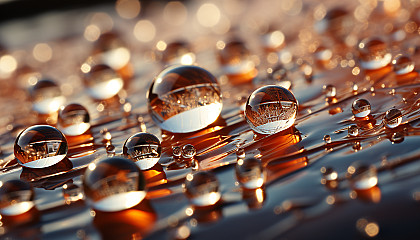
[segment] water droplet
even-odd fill
[[[197,172],[193,174],[187,174],[186,179],[184,186],[186,196],[188,197],[192,205],[200,207],[209,206],[216,204],[221,198],[221,194],[219,191],[219,183],[215,175],[211,172],[205,171],[207,172]]]
[[[249,97],[246,104],[245,115],[247,122],[254,131],[261,134],[273,134],[284,130],[290,127],[294,124],[296,118],[298,105],[297,101],[292,93],[288,90],[282,87],[273,85],[268,85],[255,90]]]
[[[35,111],[41,114],[48,114],[53,113],[58,111],[60,107],[64,104],[66,100],[61,91],[58,85],[52,80],[45,79],[37,82],[30,90],[30,94],[32,101],[32,106]]]
[[[108,129],[105,128],[100,131],[102,135],[103,139],[102,142],[107,143],[108,143],[112,140],[112,136],[110,132],[109,133]]]
[[[395,108],[391,108],[393,109],[388,110],[385,115],[383,121],[386,127],[391,128],[395,128],[399,126],[401,124],[402,120],[402,114],[400,110]]]
[[[392,59],[392,55],[389,50],[385,42],[378,38],[366,38],[360,42],[358,46],[359,54],[361,65],[364,69],[371,70],[376,70],[382,68],[386,66],[390,63]]]
[[[283,65],[279,64],[270,71],[268,75],[268,78],[271,80],[272,84],[275,84],[283,87],[287,89],[290,89],[292,84],[287,75],[288,75],[287,70]]]
[[[196,151],[195,147],[191,144],[187,144],[182,147],[182,156],[187,159],[191,159],[192,158],[196,155]]]
[[[123,154],[130,159],[136,163],[140,168],[140,169],[144,170],[148,169],[152,167],[157,163],[160,158],[161,154],[161,144],[159,139],[154,135],[149,133],[141,132],[133,135],[126,140],[123,147]]]
[[[395,132],[391,134],[390,139],[392,143],[399,143],[403,142],[405,137],[403,132]]]
[[[409,57],[405,55],[399,54],[392,60],[393,71],[398,75],[402,75],[410,73],[414,71],[415,65],[414,61]]]
[[[332,85],[328,84],[330,85],[325,85],[323,86],[323,90],[325,94],[326,98],[332,98],[336,97],[336,87]]]
[[[352,112],[356,118],[363,118],[367,116],[371,113],[371,107],[370,102],[364,99],[356,99],[352,104]]]
[[[236,153],[237,159],[244,159],[246,155],[245,150],[242,148],[238,147],[236,150]]]
[[[127,46],[119,36],[119,35],[114,32],[109,32],[107,33],[101,34],[94,47],[93,53],[93,57],[92,61],[95,63],[103,63],[108,66],[115,70],[118,70],[124,67],[129,63],[131,56],[130,52]]]
[[[347,171],[350,182],[351,188],[357,191],[358,190],[366,190],[371,188],[377,185],[378,181],[377,170],[375,166],[371,165],[367,165],[360,162],[356,162],[352,164],[352,165],[348,167]]]
[[[58,117],[57,128],[61,130],[65,135],[70,136],[75,136],[80,135],[86,132],[90,127],[90,117],[88,112],[86,108],[79,104],[74,103],[66,106],[60,111]]]
[[[133,162],[125,158],[119,157],[114,157],[110,158],[107,158],[100,161],[91,163],[86,170],[83,179],[83,188],[87,202],[91,205],[93,209],[106,212],[113,212],[128,209],[140,203],[146,195],[145,186],[146,183],[143,174],[137,165]]]
[[[46,125],[35,125],[25,129],[17,136],[14,147],[14,153],[19,164],[25,167],[32,168],[45,168],[53,165],[64,159],[67,153],[68,149],[67,141],[64,135],[54,127]]]
[[[359,132],[359,130],[357,126],[357,125],[354,124],[348,127],[348,135],[353,137],[358,136]]]
[[[79,186],[71,182],[69,182],[63,185],[63,196],[66,203],[66,204],[70,204],[77,201],[82,200],[84,197],[82,190]]]
[[[298,61],[297,63],[299,66],[300,71],[304,74],[305,78],[306,81],[311,82],[313,78],[313,67],[307,61],[301,60],[302,61]]]
[[[331,136],[329,135],[324,135],[323,140],[325,143],[331,143]]]
[[[114,70],[108,66],[103,64],[99,64],[97,65],[93,65],[89,70],[84,73],[83,77],[85,85],[87,89],[88,94],[93,98],[97,100],[104,100],[109,99],[117,95],[119,91],[123,88],[124,82],[120,75]]]
[[[320,62],[327,62],[331,60],[333,54],[331,50],[323,46],[320,46],[315,50],[314,55],[316,60]]]
[[[114,145],[109,143],[110,144],[107,144],[105,148],[106,148],[107,155],[108,157],[112,157],[115,156],[116,150],[115,146]]]
[[[262,187],[265,181],[265,174],[260,160],[259,160],[255,158],[251,157],[250,158],[240,159],[237,162],[235,168],[236,176],[238,181],[244,189],[256,189]]]
[[[182,154],[182,150],[180,146],[173,146],[172,149],[172,155],[176,158],[180,158]]]
[[[166,65],[176,65],[174,64],[190,65],[195,63],[195,55],[189,43],[188,42],[179,40],[180,41],[175,41],[168,44],[164,51],[162,53],[162,62]]]
[[[30,184],[20,180],[11,180],[4,182],[0,182],[2,184],[0,188],[0,214],[6,216],[14,216],[22,214],[27,212],[35,206],[34,201],[34,192]]]
[[[216,120],[220,115],[222,108],[222,98],[220,88],[215,77],[210,73],[204,69],[196,66],[171,66],[160,73],[156,78],[150,88],[148,94],[148,99],[149,111],[154,121],[164,130],[176,133],[184,133],[196,131],[205,128]]]

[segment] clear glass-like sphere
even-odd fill
[[[336,87],[330,84],[323,86],[323,90],[325,94],[326,97],[328,98],[332,98],[336,97],[337,92]]]
[[[358,136],[359,132],[358,126],[354,124],[352,126],[351,124],[348,128],[348,135],[350,136],[354,136],[352,137]]]
[[[87,202],[91,205],[93,209],[106,212],[113,212],[128,209],[135,206],[141,202],[146,195],[145,187],[146,183],[142,172],[136,164],[128,159],[120,157],[111,157],[89,164],[83,176],[83,187]]]
[[[255,90],[249,97],[246,104],[245,113],[246,120],[250,126],[255,132],[263,134],[273,134],[284,130],[290,127],[294,124],[297,114],[298,104],[293,94],[288,90],[282,87],[273,85],[268,85]]]
[[[191,144],[187,144],[182,147],[182,156],[187,159],[191,159],[192,158],[196,155],[196,151],[195,147]]]
[[[164,130],[176,133],[184,133],[196,131],[204,128],[213,123],[220,115],[222,108],[222,98],[220,88],[215,77],[205,69],[195,66],[178,66],[180,65],[167,68],[158,75],[152,84],[148,92],[148,101],[149,111],[154,121]]]
[[[39,80],[30,90],[30,94],[31,96],[33,109],[37,112],[41,114],[48,114],[53,113],[58,111],[61,106],[65,104],[66,98],[62,94],[60,87],[52,80],[45,79],[43,80]]]
[[[415,65],[414,61],[409,57],[405,55],[399,54],[392,60],[393,71],[398,75],[402,75],[410,73],[414,71]]]
[[[369,115],[371,111],[371,106],[369,102],[365,99],[356,99],[352,104],[352,112],[356,118],[361,118],[365,117]]]
[[[386,127],[391,128],[395,128],[399,126],[401,124],[402,120],[402,114],[400,110],[395,108],[391,108],[393,109],[388,110],[385,115],[383,121]]]
[[[10,180],[5,182],[1,182],[0,191],[0,214],[7,216],[14,216],[22,214],[30,210],[35,206],[34,201],[34,192],[30,184],[20,180]]]
[[[66,106],[59,111],[57,126],[65,135],[70,136],[75,136],[80,135],[86,132],[90,127],[90,117],[88,112],[86,108],[81,105],[76,103],[73,103]]]
[[[265,173],[261,164],[261,161],[255,158],[251,157],[252,158],[238,159],[235,169],[237,179],[241,186],[246,189],[256,189],[262,187],[265,181]]]
[[[378,38],[368,38],[361,41],[358,46],[359,54],[362,68],[369,70],[375,70],[380,69],[386,66],[390,63],[392,59],[392,55],[387,46],[385,42]]]
[[[192,205],[201,207],[213,205],[219,201],[221,197],[221,193],[219,191],[219,183],[216,177],[213,173],[209,172],[197,172],[193,174],[188,174],[185,181],[184,188],[186,194],[190,201],[191,201]]]
[[[152,167],[157,163],[160,158],[161,154],[161,144],[159,139],[155,135],[148,133],[140,132],[135,134],[128,138],[124,144],[123,149],[123,154],[137,164],[140,168],[140,169],[144,170],[148,169]]]
[[[117,72],[107,65],[101,64],[96,65],[88,66],[88,70],[84,71],[84,82],[87,88],[89,95],[93,98],[99,100],[105,100],[114,97],[123,87],[124,83],[122,78]]]
[[[68,150],[67,140],[61,132],[52,126],[44,125],[34,125],[23,130],[17,137],[14,146],[14,154],[19,164],[25,167],[32,168],[43,168],[51,166],[59,162],[65,158]]]
[[[377,171],[376,166],[363,164],[359,162],[356,162],[349,166],[347,171],[351,185],[354,190],[366,190],[371,188],[377,185],[378,181]]]

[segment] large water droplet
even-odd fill
[[[94,65],[89,68],[89,71],[84,72],[84,82],[87,88],[88,94],[93,98],[97,100],[104,100],[109,99],[117,95],[118,92],[122,89],[124,84],[123,80],[119,74],[114,70],[108,66],[103,64],[97,64],[99,65]]]
[[[389,50],[385,42],[378,38],[366,38],[359,43],[358,47],[361,65],[364,69],[371,70],[376,70],[382,68],[386,66],[390,63],[392,59],[392,55]]]

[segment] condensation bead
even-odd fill
[[[185,181],[184,186],[184,190],[186,195],[189,199],[192,205],[200,207],[210,206],[215,204],[219,201],[221,197],[221,193],[219,191],[219,183],[216,177],[213,173],[206,171],[207,172],[197,172],[193,174],[188,174]]]
[[[118,94],[118,92],[122,89],[124,84],[123,80],[119,74],[114,70],[108,66],[103,64],[89,66],[89,70],[84,72],[84,77],[83,77],[85,85],[87,89],[88,94],[93,98],[97,100],[105,100],[113,97]]]
[[[83,199],[84,197],[82,190],[79,186],[71,182],[70,182],[63,185],[63,196],[66,203],[66,204],[70,204],[73,202],[75,202]]]
[[[48,114],[53,113],[58,111],[60,107],[64,105],[66,98],[62,94],[60,87],[52,80],[45,79],[43,80],[39,80],[30,90],[30,94],[32,102],[32,106],[35,111],[41,114]]]
[[[181,157],[182,153],[182,151],[181,147],[177,146],[173,146],[172,149],[172,155],[177,158]]]
[[[27,212],[35,206],[34,201],[34,192],[30,184],[20,180],[11,180],[4,182],[0,182],[1,186],[0,187],[0,214],[7,216],[14,216],[22,214]]]
[[[162,61],[164,64],[171,65],[177,64],[190,65],[194,63],[195,63],[195,55],[192,50],[190,45],[185,41],[176,41],[169,43],[164,51],[163,50],[162,57]]]
[[[154,135],[149,133],[141,132],[135,134],[128,138],[124,144],[123,149],[123,154],[130,159],[136,163],[140,168],[140,169],[145,170],[153,167],[157,163],[160,158],[161,154],[161,144],[159,139]]]
[[[395,128],[399,126],[401,124],[402,120],[402,114],[400,110],[395,108],[391,108],[393,109],[388,110],[385,115],[383,121],[386,127],[391,128]]]
[[[293,94],[288,90],[282,87],[273,85],[268,85],[255,90],[249,97],[246,104],[245,113],[245,117],[252,130],[258,133],[265,134],[273,134],[284,130],[290,127],[294,124],[297,114],[298,104]]]
[[[356,118],[362,118],[368,116],[371,112],[371,107],[370,102],[365,99],[356,99],[352,104],[352,112]]]
[[[120,157],[114,157],[108,158],[89,164],[83,177],[83,188],[87,201],[93,209],[106,212],[113,212],[128,209],[135,206],[141,202],[146,195],[145,187],[146,183],[142,172],[136,164],[128,159]]]
[[[328,84],[330,85],[325,85],[323,86],[323,90],[325,94],[326,97],[328,98],[332,98],[336,97],[337,91],[335,86]]]
[[[246,189],[256,189],[262,187],[265,181],[265,173],[262,166],[261,161],[255,158],[251,157],[252,158],[238,159],[238,160],[235,167],[235,171],[237,179],[241,186]]]
[[[402,75],[410,73],[414,71],[415,65],[414,61],[409,57],[405,55],[399,54],[392,60],[392,64],[393,70],[397,75]]]
[[[323,140],[325,143],[331,143],[332,140],[330,135],[324,135]]]
[[[238,147],[236,150],[236,153],[237,159],[244,159],[246,156],[245,150],[242,148]]]
[[[191,144],[187,144],[182,147],[182,156],[187,159],[191,159],[192,158],[196,155],[196,151],[195,147]]]
[[[392,59],[392,55],[389,50],[385,42],[378,38],[368,38],[361,41],[358,46],[360,60],[361,62],[361,67],[368,70],[374,70],[382,68],[386,66],[390,63]]]
[[[359,130],[357,126],[358,125],[352,125],[348,127],[348,135],[353,137],[358,136],[359,132]]]
[[[86,132],[90,127],[90,118],[89,113],[86,108],[79,104],[75,103],[66,106],[60,110],[58,117],[57,128],[61,130],[66,136],[75,136],[80,135]]]
[[[43,168],[48,167],[57,163],[64,159],[66,156],[68,149],[67,141],[64,135],[54,127],[46,125],[35,125],[25,129],[17,136],[14,147],[14,154],[19,164],[25,167],[32,168]]]
[[[157,76],[151,86],[148,92],[148,103],[149,111],[155,123],[159,125],[161,129],[175,133],[186,133],[196,131],[204,128],[213,123],[220,115],[222,108],[222,98],[221,91],[216,79],[211,73],[204,69],[196,66],[177,66],[168,67]]]
[[[354,190],[366,190],[371,188],[377,185],[378,181],[377,170],[375,166],[371,165],[367,165],[363,163],[359,162],[355,162],[350,166],[348,167],[347,171],[350,183],[350,184]]]

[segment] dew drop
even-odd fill
[[[395,108],[391,108],[393,109],[388,110],[385,115],[383,119],[383,121],[386,127],[391,128],[395,128],[399,126],[401,124],[402,120],[402,114],[400,110]]]
[[[359,130],[357,126],[357,125],[354,124],[348,127],[348,135],[353,137],[358,136],[359,132]]]
[[[261,161],[255,158],[251,157],[250,158],[240,159],[237,162],[235,168],[236,176],[238,181],[243,188],[248,189],[254,189],[261,188],[263,185],[265,181],[265,173],[262,166]]]
[[[409,57],[405,55],[399,54],[392,60],[392,64],[393,70],[397,75],[402,75],[410,73],[414,71],[415,65],[414,61]]]
[[[168,44],[162,53],[162,63],[166,65],[176,65],[174,64],[190,65],[195,63],[195,55],[189,43],[185,41],[179,40],[180,41],[175,41]]]
[[[371,113],[371,106],[369,102],[365,99],[356,99],[352,104],[352,112],[356,118],[363,118],[367,116]]]
[[[336,97],[336,87],[332,85],[328,84],[330,85],[324,85],[323,88],[324,93],[327,99],[328,98],[332,98]]]
[[[109,99],[117,95],[123,87],[124,83],[120,75],[114,70],[108,66],[103,64],[99,64],[97,65],[93,65],[89,70],[84,73],[83,78],[88,94],[93,98],[97,100],[104,100]]]
[[[74,103],[66,106],[60,110],[58,117],[57,128],[61,130],[66,136],[75,136],[80,135],[86,132],[90,127],[90,117],[88,112],[86,108],[79,104]]]
[[[41,114],[48,114],[53,113],[58,111],[60,107],[64,105],[66,99],[63,95],[58,85],[54,81],[47,79],[37,81],[37,82],[30,90],[30,94],[34,111]]]
[[[20,180],[14,179],[16,180],[10,180],[3,182],[0,188],[0,214],[6,216],[16,216],[24,213],[30,210],[35,207],[34,198],[34,192],[30,184]]]
[[[125,142],[123,146],[123,154],[137,164],[141,168],[139,169],[145,170],[153,167],[157,163],[160,158],[161,154],[161,144],[159,139],[155,135],[148,133],[143,132],[139,132],[129,137]]]
[[[209,172],[198,172],[191,174],[187,174],[184,186],[186,195],[189,199],[192,205],[200,207],[210,206],[215,204],[219,201],[221,197],[221,193],[219,191],[219,183],[216,177],[213,173]]]
[[[191,159],[192,158],[196,155],[196,151],[195,147],[191,144],[187,144],[182,147],[182,156],[187,159]]]
[[[323,140],[324,142],[328,144],[329,142],[330,144],[332,140],[330,135],[324,135]]]
[[[375,70],[380,69],[386,66],[390,63],[392,59],[392,55],[389,50],[385,42],[378,38],[366,38],[360,42],[358,46],[359,54],[360,59],[362,68],[369,70]]]

